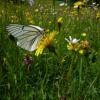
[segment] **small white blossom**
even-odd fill
[[[63,3],[65,2],[61,3],[60,2],[59,6],[67,6],[67,3]]]
[[[78,6],[74,6],[75,9],[79,7]]]
[[[29,0],[29,5],[32,6],[34,4],[34,0]]]
[[[67,42],[75,44],[80,41],[80,39],[72,38],[70,35],[68,40],[66,37],[65,39]]]
[[[91,3],[94,5],[96,5],[96,2]]]

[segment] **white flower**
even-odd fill
[[[79,7],[78,6],[74,6],[75,9]]]
[[[72,38],[70,35],[68,40],[66,37],[65,40],[69,43],[75,44],[80,41],[80,39]]]
[[[96,2],[91,3],[94,5],[96,5]]]
[[[53,12],[52,15],[55,15],[59,12]]]
[[[61,3],[60,2],[59,6],[67,6],[67,3],[63,3],[65,2]]]
[[[34,4],[34,0],[29,0],[29,5],[32,6]]]

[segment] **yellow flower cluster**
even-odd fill
[[[87,53],[90,47],[90,44],[88,40],[83,40],[79,41],[81,40],[74,38],[73,39],[70,35],[68,40],[67,38],[64,39],[68,42],[67,46],[67,49],[70,51],[78,51],[80,55],[81,54]],[[82,34],[85,38],[86,34],[86,33],[82,33]]]
[[[41,55],[44,49],[44,48],[49,47],[54,39],[54,37],[58,34],[56,33],[58,32],[54,31],[49,34],[45,35],[38,45],[36,50],[35,55],[37,56]]]
[[[26,18],[30,25],[31,24],[35,24],[33,20],[33,18],[29,11],[27,10],[25,13]]]
[[[86,40],[83,41],[83,40],[79,43],[74,43],[76,44],[71,43],[67,44],[67,49],[71,51],[79,51],[80,54],[84,54],[86,51],[87,50],[90,48],[90,45],[88,41]]]
[[[10,19],[11,23],[17,23],[19,20],[17,16],[15,15],[11,16],[9,16],[9,21]]]

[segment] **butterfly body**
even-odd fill
[[[42,38],[44,34],[44,29],[38,26],[32,25],[27,26],[23,25],[15,24],[11,24],[6,27],[8,28],[6,28],[9,33],[9,35],[11,35],[17,39],[17,45],[22,48],[29,51],[34,51],[37,47],[38,43]]]

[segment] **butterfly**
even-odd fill
[[[27,26],[25,25],[13,24],[9,24],[6,28],[9,33],[9,35],[11,35],[17,39],[17,45],[22,48],[29,51],[34,51],[36,49],[39,42],[43,37],[44,35],[44,29],[38,26],[32,25]]]

